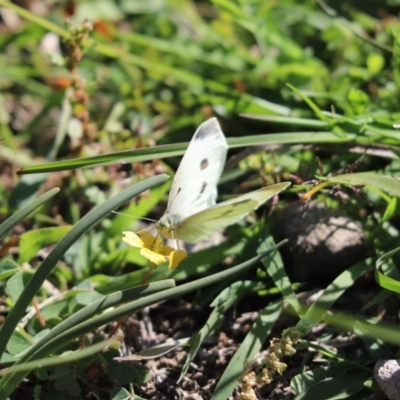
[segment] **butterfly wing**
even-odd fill
[[[217,195],[217,185],[224,166],[228,147],[225,137],[216,118],[211,118],[200,125],[196,131],[184,155],[174,178],[170,192],[166,213],[173,217],[172,219],[179,221],[202,210],[215,204]]]
[[[174,237],[192,243],[205,239],[222,230],[226,227],[239,221],[252,211],[256,209],[272,197],[288,187],[291,182],[284,182],[278,184],[272,185],[240,196],[220,203],[216,205],[201,211],[184,219],[174,231]]]

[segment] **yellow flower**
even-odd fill
[[[160,235],[156,237],[145,231],[141,231],[137,233],[127,231],[123,232],[123,236],[122,240],[130,246],[140,248],[140,254],[150,261],[150,267],[155,267],[165,262],[169,259],[169,269],[174,269],[187,255],[184,250],[176,250],[173,248],[164,244]]]

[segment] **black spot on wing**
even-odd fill
[[[200,165],[200,169],[203,170],[208,167],[209,163],[207,158],[205,158],[201,161]]]
[[[205,190],[207,186],[207,182],[203,182],[199,195],[201,195]]]
[[[207,182],[203,182],[199,193],[196,199],[196,200],[199,199],[205,190],[207,186]]]
[[[201,140],[205,139],[211,135],[218,133],[219,127],[219,125],[215,117],[210,119],[202,123],[197,130],[193,138],[195,140]]]
[[[193,138],[193,140],[201,140],[206,139],[209,134],[211,132],[203,127],[196,132]]]

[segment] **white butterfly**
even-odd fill
[[[196,131],[185,153],[174,178],[170,192],[166,212],[156,224],[157,228],[165,238],[180,239],[187,242],[194,243],[208,237],[230,225],[235,223],[260,206],[273,196],[288,187],[291,183],[285,182],[269,186],[220,203],[216,204],[217,192],[217,184],[220,178],[225,162],[228,146],[224,135],[216,118],[211,118],[200,125]]]

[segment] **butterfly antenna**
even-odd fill
[[[178,195],[182,189],[183,188],[179,187],[175,195],[168,201],[168,205],[173,203]]]
[[[139,217],[116,211],[113,210],[112,213],[129,217],[134,218],[151,222],[156,223],[157,221],[153,219],[143,217]]]

